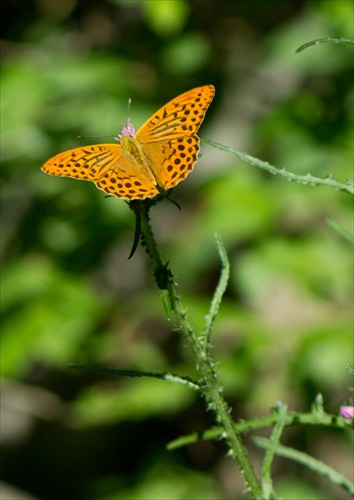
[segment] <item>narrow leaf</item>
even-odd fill
[[[219,254],[221,261],[221,272],[218,284],[214,293],[211,303],[209,313],[206,317],[206,323],[205,328],[203,333],[204,343],[204,353],[208,350],[214,322],[217,316],[221,302],[227,286],[230,274],[230,264],[226,250],[221,238],[218,234],[215,234],[216,241]]]
[[[322,38],[313,40],[304,44],[298,48],[295,52],[295,53],[299,53],[309,47],[314,45],[318,45],[322,43],[326,43],[347,44],[354,44],[354,41],[342,38],[339,39],[327,37],[328,38]]]

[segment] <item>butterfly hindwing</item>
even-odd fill
[[[148,176],[142,173],[142,172],[130,156],[124,151],[118,163],[113,165],[101,176],[97,179],[95,181],[96,186],[109,194],[117,196],[118,198],[135,199],[143,199],[156,196],[159,193],[156,187],[156,182],[150,171],[146,172],[150,175]]]
[[[192,171],[197,160],[199,149],[199,138],[195,135],[191,135],[186,138],[179,138],[157,143],[143,144],[144,155],[148,158],[152,168],[158,185],[166,190],[175,187],[178,183],[186,178],[188,174]],[[159,165],[158,169],[154,170],[154,165]]]

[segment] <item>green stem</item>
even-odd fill
[[[331,187],[339,191],[343,191],[353,195],[354,191],[352,181],[347,181],[347,185],[333,179],[331,175],[329,175],[325,178],[319,178],[312,176],[309,172],[305,175],[299,175],[288,171],[283,168],[277,168],[267,162],[262,161],[250,155],[208,139],[203,139],[204,142],[224,152],[230,153],[252,166],[265,170],[270,173],[275,175],[279,175],[285,178],[289,181],[294,181],[303,184],[314,186],[319,185]]]
[[[172,317],[177,327],[182,334],[190,349],[196,361],[196,365],[202,376],[201,384],[203,393],[209,408],[215,412],[217,421],[224,429],[224,438],[228,443],[231,453],[235,458],[240,471],[253,498],[258,499],[262,498],[262,489],[254,469],[239,435],[235,430],[233,421],[230,415],[228,406],[222,395],[222,391],[218,382],[213,363],[205,351],[203,343],[199,342],[187,318],[186,313],[176,292],[172,274],[167,265],[163,263],[158,249],[150,223],[149,215],[150,203],[142,202],[138,205],[141,216],[141,223],[142,243],[150,257],[153,266],[155,278],[162,295],[168,298],[168,305],[172,312]]]
[[[352,429],[352,423],[342,417],[325,413],[320,416],[313,413],[303,413],[289,412],[286,417],[285,426],[303,425],[322,426],[340,429]],[[201,433],[200,432],[182,436],[172,441],[168,445],[168,449],[175,449],[195,443],[199,440],[219,440],[224,430],[220,427],[214,427]],[[254,430],[262,429],[276,425],[278,418],[277,414],[246,421],[233,424],[239,433],[248,433]]]

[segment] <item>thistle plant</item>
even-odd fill
[[[167,319],[172,323],[174,329],[179,332],[192,354],[199,378],[194,380],[181,374],[168,373],[142,372],[100,368],[92,368],[76,365],[72,366],[79,369],[98,371],[103,374],[115,376],[143,376],[161,379],[168,383],[186,384],[191,390],[197,391],[205,403],[206,409],[214,414],[216,426],[201,433],[182,436],[168,444],[168,449],[172,450],[202,440],[224,440],[229,454],[235,461],[239,472],[243,477],[250,497],[254,499],[279,499],[274,486],[272,476],[272,468],[275,456],[280,456],[299,463],[354,495],[354,486],[351,481],[333,468],[301,451],[282,445],[281,441],[285,427],[296,425],[319,426],[348,432],[352,427],[354,416],[352,404],[344,404],[337,415],[327,413],[324,408],[323,398],[319,393],[308,413],[290,411],[286,403],[278,402],[268,416],[240,422],[233,419],[218,376],[217,361],[212,355],[211,348],[213,343],[214,327],[224,293],[227,287],[230,274],[230,264],[226,249],[219,235],[215,235],[216,248],[220,259],[220,276],[207,312],[203,330],[197,332],[192,326],[181,297],[177,292],[173,268],[169,261],[163,260],[155,237],[150,215],[152,209],[159,206],[160,201],[166,203],[165,196],[160,195],[152,199],[132,200],[128,204],[136,219],[135,239],[130,257],[133,258],[137,245],[141,244],[150,261],[153,278],[160,293]],[[352,180],[345,183],[337,181],[331,175],[321,179],[309,173],[305,175],[298,175],[260,160],[230,147],[205,139],[204,142],[227,154],[234,155],[251,166],[310,187],[322,186],[353,195],[354,189]],[[243,441],[243,436],[253,431],[269,427],[273,428],[269,439],[254,437],[253,442],[265,452],[260,474],[256,472]],[[353,41],[328,39],[322,39],[309,42],[298,49],[297,53],[316,44],[328,42],[353,44]],[[342,236],[353,242],[353,236],[332,221],[328,223]],[[353,375],[353,368],[347,368]]]

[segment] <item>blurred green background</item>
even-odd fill
[[[323,177],[330,173],[341,183],[352,176],[353,51],[351,46],[323,44],[294,55],[297,48],[309,40],[327,36],[353,38],[353,6],[351,1],[293,1],[79,0],[2,2],[1,160],[2,164],[1,306],[2,434],[2,499],[225,499],[246,498],[243,483],[222,442],[204,442],[170,453],[165,444],[182,434],[203,430],[214,424],[213,417],[191,389],[152,379],[108,379],[70,369],[69,362],[198,376],[188,350],[165,317],[159,294],[151,277],[147,257],[140,248],[128,262],[134,231],[134,218],[125,201],[106,197],[93,183],[44,175],[39,168],[49,157],[64,150],[110,139],[77,139],[77,135],[118,135],[127,115],[127,100],[132,97],[131,114],[136,129],[163,104],[192,87],[212,83],[217,90],[199,135],[238,149],[293,172]],[[195,171],[173,191],[173,198],[183,207],[180,213],[172,203],[162,202],[152,212],[154,229],[165,260],[169,260],[190,319],[200,331],[221,269],[213,233],[220,233],[233,265],[231,279],[215,328],[213,355],[235,419],[267,415],[278,399],[288,404],[290,410],[307,411],[318,392],[323,394],[327,411],[337,414],[340,403],[349,398],[351,381],[343,366],[352,360],[352,248],[327,223],[328,217],[347,230],[352,230],[352,201],[348,195],[329,189],[299,185],[254,169],[229,155],[205,145]],[[286,430],[282,443],[307,451],[350,477],[353,464],[348,436],[328,430],[298,427]],[[276,460],[274,473],[279,494],[285,499],[347,498],[344,493],[288,461]],[[263,454],[246,439],[258,471]]]

